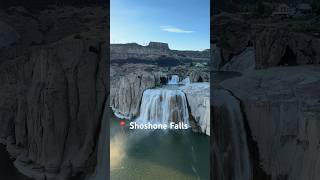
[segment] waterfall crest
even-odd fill
[[[171,122],[177,123],[182,122],[189,126],[189,117],[187,103],[185,94],[181,90],[177,89],[172,89],[160,88],[158,89],[149,89],[144,91],[142,99],[142,103],[140,109],[140,114],[136,121],[138,123],[147,123],[149,122],[155,124],[168,124]]]
[[[177,75],[172,75],[168,82],[169,85],[178,85],[179,81],[179,76]]]

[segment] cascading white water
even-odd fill
[[[148,123],[157,124],[168,124],[171,122],[177,123],[182,122],[189,127],[189,117],[187,103],[185,94],[180,90],[176,89],[164,88],[160,88],[158,89],[151,89],[145,90],[143,94],[142,101],[140,109],[140,114],[136,121],[137,123],[142,124]]]
[[[190,80],[189,76],[186,77],[186,78],[181,81],[181,84],[185,85],[189,85],[191,83]]]
[[[177,85],[179,82],[179,76],[177,75],[173,75],[172,75],[170,80],[169,78],[168,84],[171,85]]]

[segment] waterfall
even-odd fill
[[[177,85],[179,82],[179,76],[177,75],[172,75],[170,80],[168,82],[169,85]]]
[[[177,123],[182,122],[189,126],[189,117],[187,103],[185,94],[179,89],[160,88],[158,89],[151,89],[145,90],[143,94],[142,101],[140,109],[140,114],[136,121],[138,123],[142,124],[150,122],[154,124],[168,124],[171,122]],[[176,79],[175,77],[171,79]]]
[[[214,111],[213,124],[214,132],[215,132],[213,136],[214,140],[213,148],[214,160],[215,167],[213,167],[214,173],[214,179],[224,179],[224,177],[228,177],[228,179],[239,180],[248,180],[252,179],[252,171],[250,158],[249,153],[249,147],[247,141],[247,136],[242,112],[241,111],[240,103],[232,94],[227,91],[223,90],[215,90],[214,97],[213,105]],[[227,170],[223,169],[227,166],[229,169]]]
[[[190,80],[189,76],[188,76],[180,82],[182,83],[180,84],[189,85],[191,83]]]

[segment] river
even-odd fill
[[[110,144],[111,174],[111,180],[186,180],[210,180],[210,137],[205,135],[192,132],[191,129],[183,130],[129,130],[128,125],[125,127],[119,127],[119,118],[113,117],[111,120],[111,139]]]

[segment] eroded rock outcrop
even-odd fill
[[[320,66],[299,66],[297,67],[275,68],[253,71],[241,77],[228,80],[221,83],[224,88],[232,92],[234,97],[238,99],[241,104],[243,120],[248,123],[247,133],[250,133],[253,141],[256,142],[257,150],[250,153],[250,156],[259,153],[259,163],[253,167],[260,167],[269,176],[261,179],[269,179],[276,180],[284,178],[288,180],[310,180],[317,179],[320,175],[318,170],[320,165],[318,162],[320,153],[319,148],[319,123],[320,115],[319,111],[320,107]],[[252,176],[253,180],[259,176]],[[214,125],[218,131],[220,128]],[[224,145],[219,146],[224,148]]]
[[[267,28],[257,33],[255,41],[256,58],[256,66],[258,69],[265,68],[282,65],[292,65],[315,64],[319,64],[320,54],[319,47],[320,43],[320,39],[315,38],[309,35],[303,33],[299,33],[291,32],[285,28]]]
[[[59,12],[54,9],[39,12],[39,18],[45,16],[53,20],[45,20],[49,25],[39,41],[37,33],[29,33],[23,28],[29,21],[34,30],[43,24],[42,20],[21,14],[29,12],[13,10],[11,15],[7,15],[1,12],[0,17],[9,17],[5,20],[22,36],[16,43],[1,49],[3,57],[0,66],[1,72],[0,81],[3,86],[0,90],[1,98],[0,104],[1,140],[6,145],[7,149],[14,158],[16,167],[23,173],[30,177],[46,179],[62,179],[73,178],[82,179],[92,172],[96,165],[96,154],[97,138],[100,131],[100,126],[107,93],[106,80],[107,71],[106,60],[105,28],[103,24],[103,16],[96,16],[103,8],[92,8],[84,9],[70,8],[69,14],[64,11]],[[58,22],[65,22],[75,18],[70,17],[77,12],[85,16],[73,21],[82,22],[81,28],[91,23],[85,23],[84,19],[94,19],[95,26],[88,26],[85,32],[80,28],[74,26],[73,30],[67,31],[69,26],[57,25],[59,17],[64,20]],[[88,13],[94,17],[87,17]]]
[[[16,146],[23,148],[21,154],[17,155],[16,166],[23,172],[36,178],[50,176],[46,174],[59,174],[63,177],[71,177],[80,175],[80,173],[86,174],[95,167],[95,149],[97,140],[96,137],[100,130],[100,121],[102,116],[106,93],[105,80],[106,71],[105,66],[105,59],[100,59],[102,51],[94,52],[89,51],[91,46],[101,50],[102,41],[98,40],[81,40],[70,38],[59,42],[47,48],[44,48],[30,55],[31,73],[29,85],[26,89],[27,94],[23,94],[19,97],[18,106],[19,108],[15,119],[14,128],[16,133],[14,134]],[[40,174],[29,172],[29,168],[34,168],[35,164],[37,166]]]
[[[214,70],[245,72],[254,68],[257,69],[263,69],[271,67],[313,64],[319,64],[320,54],[319,48],[320,38],[307,30],[297,30],[293,27],[303,27],[316,23],[316,20],[303,22],[299,22],[289,21],[285,23],[274,22],[274,23],[263,22],[259,23],[253,20],[245,21],[244,17],[226,13],[222,13],[214,16],[213,29],[214,38],[211,42],[212,46],[212,54],[213,66]],[[253,49],[253,53],[248,50]]]
[[[120,117],[131,119],[137,116],[139,112],[140,108],[141,100],[144,90],[154,87],[156,84],[156,80],[154,75],[148,72],[135,72],[115,79],[111,82],[110,93],[110,105],[113,109],[116,114]]]
[[[227,63],[220,69],[223,71],[231,71],[245,73],[251,70],[254,70],[255,68],[255,51],[253,47],[248,47],[240,54],[235,56]]]
[[[209,83],[193,83],[188,85],[180,87],[180,88],[186,95],[186,96],[190,110],[190,120],[191,118],[196,122],[195,126],[199,127],[200,128],[200,132],[204,133],[210,136],[210,87]],[[194,129],[197,127],[193,127]]]
[[[216,44],[218,48],[214,50],[219,52],[219,58],[215,58],[218,62],[212,62],[215,64],[215,68],[221,67],[231,60],[234,56],[242,53],[248,46],[252,46],[252,39],[254,32],[252,27],[250,24],[240,17],[232,14],[226,13],[220,13],[222,14],[216,15],[212,18],[212,30],[211,34],[212,34],[211,38],[215,38],[211,40],[211,44]]]

